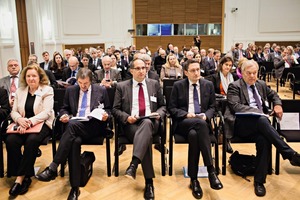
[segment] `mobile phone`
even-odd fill
[[[107,78],[106,82],[110,82],[112,80],[108,79]]]

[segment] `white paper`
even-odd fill
[[[283,130],[298,130],[300,129],[299,124],[299,113],[283,113],[283,116],[281,121],[280,122],[280,129]]]
[[[89,119],[85,117],[73,117],[69,119],[71,120],[84,121],[89,121]]]
[[[198,166],[198,172],[197,177],[200,178],[207,178],[208,176],[207,167],[205,166]],[[185,166],[183,168],[183,173],[185,178],[190,178],[188,175],[188,168],[189,167]]]
[[[97,108],[93,110],[88,116],[95,118],[101,121],[102,121],[103,115],[105,112],[106,111],[101,108]]]

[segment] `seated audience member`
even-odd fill
[[[14,103],[14,99],[15,97],[16,91],[19,85],[19,80],[20,66],[17,59],[9,59],[7,62],[7,70],[9,73],[9,75],[4,77],[0,79],[0,88],[1,88],[5,89],[8,95],[9,99],[9,103],[10,107],[12,107]]]
[[[133,57],[129,55],[129,51],[128,48],[124,48],[122,51],[122,54],[121,59],[124,60],[129,64],[133,59]]]
[[[198,53],[194,55],[194,60],[195,58],[200,65],[201,76],[205,76],[205,69],[202,63],[202,57],[200,53]]]
[[[72,51],[68,49],[65,49],[64,52],[64,57],[63,61],[65,66],[68,67],[69,67],[69,59],[72,55]]]
[[[109,56],[104,56],[102,59],[102,64],[103,68],[100,70],[96,70],[95,73],[97,75],[97,79],[100,84],[101,85],[107,88],[111,87],[115,87],[117,83],[118,82],[122,81],[121,75],[119,71],[116,69],[112,69],[112,58]]]
[[[116,58],[116,60],[117,70],[121,72],[120,73],[122,78],[122,80],[126,80],[126,78],[128,71],[128,65],[127,61],[126,61],[122,59],[121,58],[121,51],[117,50],[115,50],[114,53],[113,53]]]
[[[269,113],[266,102],[271,100],[274,106],[271,115],[274,115],[280,119],[282,118],[283,112],[281,105],[281,101],[277,93],[268,87],[265,82],[261,80],[257,80],[258,64],[253,60],[248,60],[243,63],[242,68],[243,78],[234,82],[229,85],[227,94],[228,106],[225,113],[225,134],[232,135],[236,135],[241,138],[249,139],[256,143],[256,155],[257,159],[256,164],[256,170],[254,176],[254,191],[257,196],[263,196],[266,194],[266,190],[264,186],[269,166],[269,162],[271,158],[271,148],[272,143],[280,153],[284,159],[288,159],[293,166],[300,166],[300,155],[290,147],[282,140],[274,127],[270,123],[268,117],[264,116],[247,116],[241,117],[235,116],[235,113],[240,112],[253,112],[261,114],[267,114]]]
[[[49,70],[50,68],[50,60],[49,53],[46,51],[45,50],[42,54],[44,61],[45,62],[42,62],[39,64],[41,68],[45,70]]]
[[[93,64],[89,62],[89,60],[90,56],[87,54],[83,54],[81,60],[81,64],[80,62],[79,67],[83,68],[87,68],[91,70],[93,72],[98,69],[97,68],[94,64]],[[102,62],[101,59],[97,59],[101,61],[99,62]]]
[[[51,71],[55,77],[56,80],[60,80],[62,79],[63,71],[65,67],[65,63],[63,62],[63,58],[61,54],[58,52],[56,52],[53,57],[52,64],[50,68]]]
[[[127,168],[125,176],[132,179],[136,179],[136,171],[139,164],[141,164],[143,171],[146,184],[144,194],[144,199],[154,199],[154,189],[153,185],[154,171],[152,159],[152,142],[153,134],[157,134],[159,126],[160,120],[164,118],[166,111],[164,101],[159,84],[157,81],[145,78],[146,74],[146,67],[144,61],[138,58],[133,60],[130,66],[130,71],[132,74],[133,78],[119,83],[116,88],[113,110],[114,117],[122,124],[125,134],[130,141],[133,142],[133,154],[131,162],[128,168]],[[156,119],[145,119],[139,120],[139,117],[148,116],[151,115],[156,115]]]
[[[10,113],[10,108],[8,95],[6,90],[2,88],[0,88],[0,124],[7,118]],[[1,140],[0,142],[2,142]]]
[[[184,69],[187,62],[189,60],[193,59],[194,55],[195,54],[191,51],[186,51],[185,56],[180,62],[181,65],[183,69]]]
[[[210,59],[207,63],[205,67],[205,76],[211,75],[215,73],[218,67],[221,56],[221,52],[219,50],[215,50],[213,53],[213,55],[212,59]]]
[[[171,52],[173,55],[174,51],[174,47],[172,43],[168,43],[167,46],[166,51],[166,55],[169,55]]]
[[[238,78],[242,78],[241,65],[242,67],[243,62],[244,62],[249,59],[245,58],[241,58],[238,62],[236,70],[236,76],[237,74]]]
[[[154,69],[156,70],[157,74],[161,74],[160,73],[162,66],[163,65],[166,63],[166,51],[162,49],[159,50],[159,54],[156,58],[155,56],[154,63]]]
[[[266,46],[265,46],[262,55],[263,53],[263,55],[265,62],[272,62],[271,58],[272,58],[270,55],[270,48]]]
[[[218,178],[213,164],[211,150],[210,127],[209,128],[210,121],[214,114],[215,110],[215,95],[213,85],[210,81],[201,78],[200,71],[200,64],[195,60],[188,60],[186,66],[185,64],[184,72],[187,78],[174,83],[173,89],[170,98],[169,110],[173,120],[173,127],[174,133],[183,135],[187,139],[189,144],[188,155],[188,174],[191,179],[190,186],[193,196],[197,199],[202,198],[203,192],[197,179],[200,151],[203,158],[204,164],[207,168],[209,180],[211,188],[218,190],[224,187]],[[197,116],[201,113],[201,117]]]
[[[65,68],[63,71],[62,77],[62,81],[66,81],[71,78],[73,78],[73,80],[69,80],[68,82],[70,85],[74,85],[76,82],[76,74],[78,73],[79,69],[79,62],[77,58],[73,56],[72,55],[69,59],[68,64],[69,62],[69,67]]]
[[[80,184],[80,156],[82,139],[88,139],[99,136],[99,134],[105,135],[105,130],[107,126],[107,121],[110,116],[110,104],[107,92],[105,88],[98,85],[92,85],[92,73],[89,69],[83,68],[78,71],[76,76],[78,84],[67,88],[64,99],[64,104],[60,112],[60,121],[66,125],[65,131],[62,135],[55,157],[48,167],[36,176],[38,180],[47,182],[56,178],[57,174],[57,169],[60,164],[64,163],[68,160],[70,179],[70,184],[72,188],[67,199],[77,199],[80,194],[79,188]],[[105,112],[102,117],[102,121],[92,117],[89,121],[84,121],[70,120],[71,116],[82,117],[86,117],[96,108],[101,105],[104,105]]]
[[[258,64],[262,64],[260,63],[265,62],[265,57],[263,55],[263,51],[261,46],[258,46],[257,51],[254,55],[253,58]]]
[[[183,77],[183,72],[182,67],[179,63],[175,55],[171,53],[167,56],[166,62],[162,67],[160,75],[160,80],[161,88],[163,85],[163,80],[166,79],[179,79]]]
[[[32,64],[23,69],[20,78],[20,86],[17,90],[11,114],[11,118],[18,125],[17,129],[18,133],[11,133],[6,135],[6,146],[8,158],[8,168],[7,170],[8,176],[17,176],[15,182],[9,191],[10,195],[15,196],[26,193],[31,183],[31,177],[34,176],[34,165],[40,144],[46,137],[50,135],[54,118],[53,104],[54,104],[53,95],[54,97],[53,89],[48,85],[49,81],[43,69],[40,68],[38,64]],[[44,123],[39,133],[33,134],[26,134],[26,129],[27,129],[40,123]],[[22,152],[22,146],[24,146],[24,150]]]
[[[102,63],[101,58],[98,58],[98,56],[97,49],[93,48],[90,48],[90,52],[89,56],[87,55],[85,55],[89,57],[89,58],[88,66],[92,66],[94,67],[90,67],[93,69],[89,69],[93,72],[97,69],[99,68],[100,69],[101,69],[101,65]]]

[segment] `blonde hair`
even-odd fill
[[[179,64],[178,60],[175,55],[170,53],[167,57],[166,59],[166,63],[163,65],[167,68],[171,68],[170,64],[169,59],[171,56],[174,56],[176,61],[175,63],[175,67],[180,68],[180,64]]]
[[[32,69],[36,70],[39,75],[40,81],[40,85],[47,85],[49,84],[49,80],[48,77],[43,69],[39,67],[39,65],[35,63],[32,64],[27,66],[22,70],[20,77],[20,87],[26,87],[27,85],[26,79],[26,75],[27,71]]]

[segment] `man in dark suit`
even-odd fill
[[[102,67],[102,63],[101,58],[98,58],[97,55],[98,55],[97,53],[97,49],[93,48],[90,48],[90,55],[89,64],[93,64],[97,69],[101,69]]]
[[[45,62],[42,62],[39,64],[41,68],[45,70],[49,70],[51,66],[52,65],[48,65],[50,64],[49,53],[46,51],[45,50],[42,54],[44,61]]]
[[[197,60],[188,60],[184,69],[184,72],[187,78],[176,82],[174,84],[170,98],[170,103],[169,108],[173,121],[173,129],[175,133],[180,134],[187,138],[189,143],[188,158],[188,174],[191,179],[190,187],[193,195],[196,199],[200,199],[202,197],[203,193],[198,180],[197,180],[199,157],[201,152],[204,162],[204,164],[207,168],[211,188],[219,190],[224,187],[218,178],[212,162],[210,131],[209,123],[215,112],[215,96],[213,84],[209,81],[201,78],[200,71],[200,66]]]
[[[145,78],[146,74],[146,67],[144,61],[138,58],[133,60],[130,66],[130,71],[132,74],[133,78],[119,83],[116,88],[113,110],[113,115],[123,126],[127,137],[133,144],[133,156],[130,165],[126,171],[125,177],[135,179],[138,165],[141,163],[146,183],[144,194],[144,199],[154,199],[154,189],[153,184],[154,172],[152,160],[152,140],[153,134],[157,134],[159,126],[159,121],[164,118],[166,109],[160,87],[158,82],[154,80]],[[148,118],[139,120],[140,117],[147,116],[152,116],[157,116],[153,119],[148,119]]]
[[[218,67],[221,56],[221,52],[219,50],[215,50],[213,53],[213,58],[209,60],[205,67],[205,76],[206,76],[210,75],[215,74],[216,70],[217,72],[217,67]]]
[[[70,78],[73,77],[75,78],[77,73],[78,73],[79,69],[79,62],[77,58],[73,56],[72,55],[69,59],[69,67],[68,67],[63,70],[62,79],[64,81],[65,81]]]
[[[225,112],[225,134],[234,134],[241,138],[245,138],[256,143],[256,157],[257,155],[256,169],[254,177],[254,184],[255,194],[258,196],[263,196],[266,194],[266,190],[263,184],[265,183],[270,159],[271,145],[273,144],[285,159],[289,159],[292,165],[300,166],[300,155],[287,145],[280,137],[274,127],[270,124],[269,119],[265,115],[251,116],[245,116],[241,117],[235,116],[235,113],[240,112],[254,112],[260,114],[269,114],[267,106],[269,101],[273,102],[274,107],[271,114],[281,119],[283,114],[281,105],[281,101],[277,93],[269,88],[263,80],[257,80],[258,64],[253,60],[248,60],[243,63],[242,68],[243,78],[231,83],[228,88],[227,98],[228,100],[228,106]]]
[[[64,100],[64,104],[60,112],[60,121],[66,125],[65,131],[62,135],[56,154],[53,160],[46,169],[36,176],[37,179],[41,181],[47,181],[54,180],[57,175],[57,169],[60,164],[65,163],[68,158],[70,177],[70,183],[72,188],[69,195],[68,199],[77,199],[80,193],[79,189],[80,181],[80,153],[82,139],[88,139],[99,136],[99,132],[94,130],[100,130],[100,132],[105,137],[105,130],[107,125],[107,121],[110,115],[110,104],[107,92],[103,87],[96,85],[91,85],[92,79],[92,73],[89,69],[83,68],[77,72],[77,79],[78,85],[69,87],[66,90]],[[101,121],[94,118],[84,122],[75,120],[72,120],[71,116],[78,117],[86,117],[95,109],[100,107],[105,110]]]

